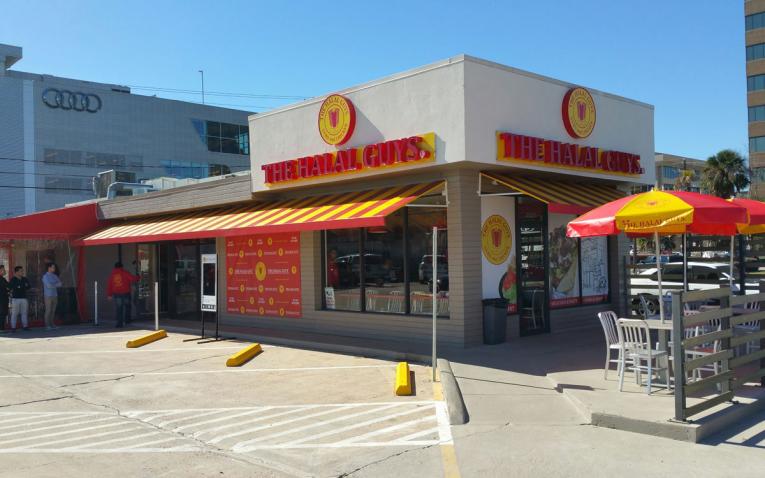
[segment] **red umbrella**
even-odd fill
[[[687,233],[729,235],[728,229],[748,220],[746,209],[721,198],[697,193],[680,191],[658,191],[654,190],[634,195],[604,204],[568,223],[567,237],[586,237],[612,235],[622,232],[641,235],[653,233],[655,239],[660,318],[664,319],[661,279],[661,258],[659,240],[659,234],[683,234]]]

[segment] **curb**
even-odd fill
[[[440,378],[449,416],[449,421],[451,425],[463,425],[469,421],[469,415],[462,395],[459,386],[453,373],[449,361],[445,359],[437,359],[437,367],[440,372]]]
[[[404,361],[412,363],[418,363],[429,364],[431,359],[429,355],[355,346],[326,342],[318,342],[306,340],[286,338],[240,332],[232,333],[227,332],[219,334],[222,339],[228,336],[234,336],[238,339],[246,339],[256,341],[265,345],[274,345],[326,352],[330,352],[363,357],[385,359],[399,362]],[[180,333],[198,334],[198,329],[171,325],[164,328],[169,331]]]

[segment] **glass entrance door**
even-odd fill
[[[529,197],[518,197],[516,214],[517,230],[518,284],[519,288],[518,299],[521,336],[549,332],[549,322],[547,288],[547,254],[545,243],[547,218],[546,217],[546,204]]]

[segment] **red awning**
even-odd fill
[[[93,232],[108,223],[98,220],[97,207],[95,203],[67,207],[19,216],[0,220],[0,239],[12,240],[37,239],[61,239],[65,240],[78,238]]]

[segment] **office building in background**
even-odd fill
[[[92,179],[99,172],[110,170],[121,171],[120,178],[135,181],[160,177],[189,178],[205,178],[249,169],[249,139],[247,118],[250,112],[135,94],[126,86],[62,78],[49,75],[23,72],[11,69],[22,57],[22,47],[0,44],[0,181],[0,218],[57,208],[69,203],[95,198]]]
[[[749,163],[751,170],[751,181],[750,193],[753,198],[761,199],[765,198],[765,0],[745,0],[744,4],[745,14],[746,69],[747,81],[748,130],[749,144]]]

